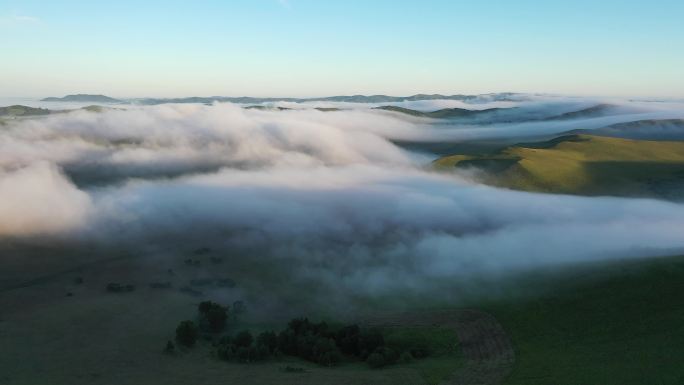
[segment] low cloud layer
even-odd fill
[[[426,165],[429,160],[393,145],[392,138],[411,136],[437,141],[457,130],[506,131],[510,135],[562,129],[579,121],[459,127],[445,127],[364,108],[333,112],[305,109],[289,111],[246,110],[229,104],[212,105],[166,105],[96,113],[82,111],[42,119],[24,120],[1,129],[0,138],[0,238],[39,237],[122,245],[132,250],[153,248],[166,251],[191,247],[255,251],[232,257],[286,263],[290,280],[316,279],[356,293],[380,292],[397,287],[419,289],[428,287],[431,279],[493,274],[581,261],[668,254],[684,250],[684,205],[656,200],[533,194],[486,187],[454,175],[433,173]],[[634,119],[628,113],[610,119]],[[645,114],[664,113],[650,109]],[[665,113],[679,113],[671,107]]]

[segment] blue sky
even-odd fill
[[[75,93],[102,93],[119,97],[212,95],[291,96],[317,96],[339,94],[477,93],[507,91],[617,96],[684,97],[684,1],[655,0],[651,1],[532,1],[469,1],[447,0],[417,1],[362,0],[332,1],[317,0],[75,1],[16,1],[0,0],[0,96],[42,96]]]

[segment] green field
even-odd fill
[[[540,297],[523,299],[516,298],[494,301],[484,306],[495,315],[508,331],[516,349],[517,358],[513,373],[505,383],[512,385],[553,384],[557,385],[594,384],[634,385],[639,384],[684,384],[684,322],[684,256],[637,262],[622,262],[600,266],[591,266],[569,273],[531,275],[520,283],[547,293]]]
[[[498,186],[528,191],[588,195],[644,196],[681,199],[684,182],[684,141],[645,141],[583,135],[568,135],[548,141],[510,146],[491,154],[475,155],[453,155],[440,158],[433,163],[439,170],[472,169],[483,171],[480,178],[486,183]]]

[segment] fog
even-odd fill
[[[432,157],[408,152],[392,143],[396,138],[435,141],[553,133],[575,128],[600,127],[617,122],[684,114],[679,107],[624,102],[609,116],[557,121],[537,121],[473,126],[408,117],[348,104],[345,111],[323,112],[309,108],[281,111],[248,110],[231,104],[135,107],[98,113],[83,111],[15,122],[0,129],[0,238],[123,246],[132,251],[165,253],[171,256],[199,246],[227,252],[241,264],[268,263],[285,268],[290,282],[315,282],[357,295],[383,293],[394,289],[429,290],[434,279],[466,279],[580,262],[673,254],[684,251],[684,204],[645,199],[569,196],[518,192],[484,186],[463,176],[433,172],[428,165]],[[595,105],[593,100],[533,100],[512,105],[522,114],[554,115]]]

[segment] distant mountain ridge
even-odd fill
[[[459,94],[453,95],[431,94],[418,94],[407,96],[369,95],[344,95],[324,97],[303,98],[283,97],[249,97],[245,96],[239,97],[218,96],[200,97],[196,96],[175,98],[148,98],[126,99],[116,99],[103,95],[81,94],[67,95],[63,97],[48,97],[41,100],[51,102],[83,102],[106,103],[128,103],[146,105],[154,105],[172,103],[193,103],[208,104],[216,102],[227,102],[241,104],[256,104],[272,102],[338,102],[361,103],[391,103],[411,101],[444,100],[473,101],[481,100],[496,101],[517,101],[522,98],[522,94],[505,92],[492,94],[472,95]]]
[[[112,98],[104,95],[82,94],[74,94],[72,95],[67,95],[63,97],[48,97],[40,100],[42,101],[51,102],[83,102],[106,103],[121,103],[122,101],[118,99]]]
[[[463,95],[419,94],[408,96],[366,95],[336,96],[308,98],[286,98],[267,97],[263,98],[253,97],[227,97],[223,96],[201,97],[167,98],[144,98],[131,100],[131,102],[139,104],[150,105],[170,103],[201,103],[228,102],[242,104],[255,104],[271,102],[338,102],[361,103],[389,103],[410,101],[445,100],[472,101],[485,98],[492,101],[510,101],[519,100],[521,94],[509,93],[499,93],[497,94],[475,95]]]

